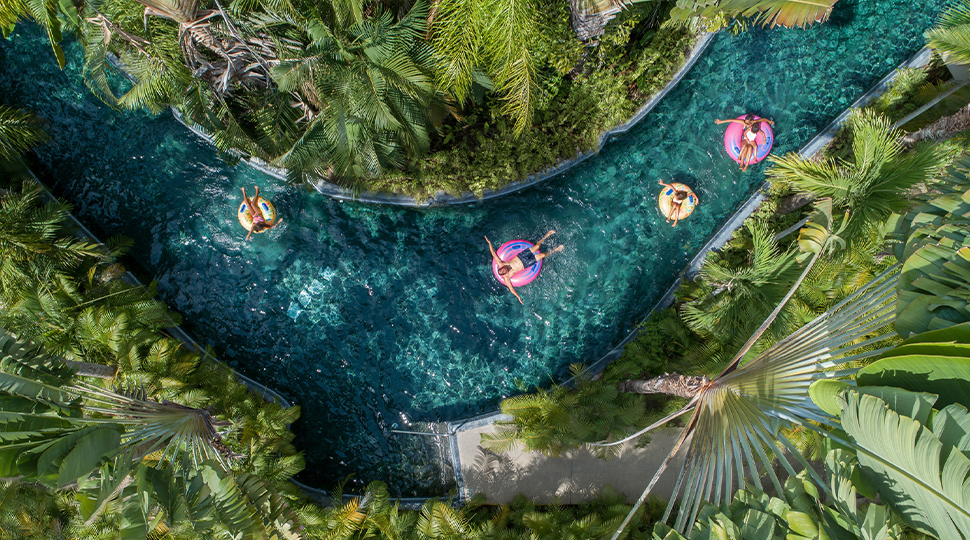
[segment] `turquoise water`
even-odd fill
[[[38,173],[61,195],[75,203],[77,215],[100,234],[125,234],[137,240],[132,255],[148,275],[158,278],[162,298],[185,317],[187,329],[238,370],[277,390],[302,407],[296,442],[307,454],[308,467],[300,480],[324,488],[353,473],[353,485],[384,479],[399,495],[426,494],[442,489],[434,457],[422,439],[390,433],[413,422],[455,419],[493,409],[501,398],[563,377],[570,362],[593,362],[634,327],[695,253],[763,179],[763,164],[743,175],[722,149],[723,128],[712,121],[752,111],[775,120],[776,153],[796,150],[875,82],[923,45],[921,35],[946,1],[841,0],[830,22],[805,31],[780,29],[718,36],[685,80],[632,131],[612,141],[600,155],[543,184],[498,200],[452,208],[414,210],[335,201],[288,187],[243,165],[230,166],[169,116],[115,112],[92,97],[80,81],[79,47],[68,47],[69,67],[59,72],[42,35],[22,26],[11,41],[0,42],[0,100],[29,107],[48,120],[54,141],[37,150]],[[550,229],[558,231],[547,243],[567,248],[547,260],[540,279],[520,289],[524,307],[491,276],[485,233],[498,245],[513,238],[536,239]],[[235,216],[240,186],[259,185],[284,217],[283,225],[246,243]],[[687,183],[700,195],[700,209],[674,229],[656,211],[657,178]]]

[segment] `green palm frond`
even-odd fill
[[[42,122],[31,114],[5,105],[0,105],[0,160],[12,160],[36,145],[47,140],[47,135],[42,126]]]
[[[814,23],[822,23],[828,19],[837,0],[689,0],[685,2],[678,2],[677,6],[671,13],[671,22],[683,23],[694,17],[711,18],[721,14],[731,17],[747,17],[764,26],[804,27]]]
[[[961,63],[970,63],[970,2],[963,0],[958,4],[951,7],[942,13],[937,26],[926,32],[925,36],[929,46],[949,56],[955,61]]]
[[[502,111],[513,118],[515,135],[521,134],[531,126],[532,113],[538,96],[538,74],[536,57],[540,48],[535,40],[542,39],[536,6],[526,0],[442,0],[437,2],[432,30],[431,41],[439,61],[438,78],[439,85],[459,101],[465,100],[478,70],[482,70],[490,78],[505,103]]]
[[[903,134],[900,130],[891,128],[889,119],[865,109],[853,114],[850,118],[853,134],[852,148],[854,159],[850,162],[834,159],[817,161],[806,159],[794,153],[779,157],[772,156],[773,167],[767,173],[774,180],[789,183],[799,191],[832,198],[837,209],[849,211],[849,225],[844,237],[850,242],[860,236],[868,223],[881,223],[893,213],[906,209],[911,204],[905,194],[916,185],[929,181],[943,163],[936,146],[922,145],[909,152],[904,152],[901,140]]]

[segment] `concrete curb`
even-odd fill
[[[474,203],[492,199],[528,188],[551,178],[575,166],[601,151],[611,137],[628,131],[650,112],[671,90],[677,86],[694,65],[711,42],[716,34],[710,33],[702,33],[696,43],[692,51],[667,85],[643,105],[627,122],[600,134],[597,150],[593,151],[581,152],[574,158],[563,161],[546,170],[496,190],[488,190],[480,197],[471,193],[456,196],[441,192],[430,198],[420,202],[412,197],[380,192],[365,192],[357,194],[352,190],[322,181],[313,184],[314,189],[319,193],[334,199],[374,204],[415,207],[447,206]],[[251,167],[283,181],[287,182],[286,169],[274,167],[259,159],[234,150],[232,154]],[[188,129],[208,143],[213,145],[212,136],[200,127],[186,122],[179,112],[172,108],[173,116]],[[127,75],[121,64],[115,59],[113,65]]]

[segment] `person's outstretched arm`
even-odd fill
[[[265,229],[266,230],[270,230],[274,228],[278,225],[283,221],[283,218],[279,218],[277,221]]]
[[[520,304],[524,304],[524,302],[516,291],[511,282],[511,279],[507,273],[504,277],[505,283],[514,296],[519,300]]]
[[[716,124],[731,123],[745,124],[746,123],[742,120],[736,119],[730,119],[724,120],[716,119],[715,122]]]
[[[498,256],[492,244],[489,239],[485,236],[487,242],[492,256],[494,261],[500,266],[504,263]]]

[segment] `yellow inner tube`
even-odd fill
[[[694,192],[686,185],[679,183],[672,183],[669,187],[665,187],[659,196],[658,203],[661,213],[668,219],[684,219],[690,215],[694,210],[698,202],[698,198]],[[687,199],[680,204],[680,209],[679,216],[674,216],[674,209],[673,198],[676,191],[686,191],[688,195]]]
[[[267,224],[271,226],[274,225],[277,219],[276,210],[270,201],[259,195],[255,203]],[[253,221],[245,201],[243,201],[238,210],[237,215],[239,222],[247,231],[251,231],[253,226]],[[264,229],[258,233],[266,232],[267,229]]]

